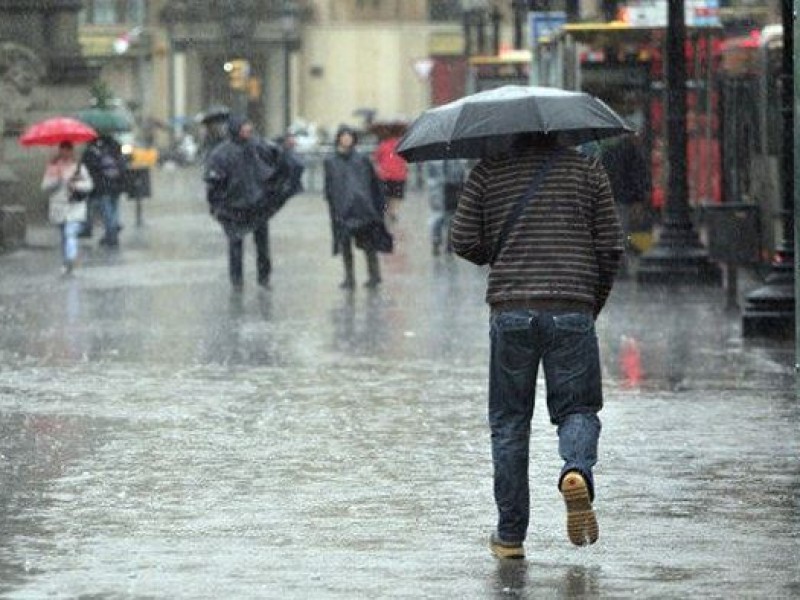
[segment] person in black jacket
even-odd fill
[[[634,250],[631,235],[642,228],[648,229],[646,219],[649,206],[647,200],[651,186],[649,171],[641,137],[637,134],[624,136],[604,142],[600,147],[600,160],[608,175],[618,214],[624,234],[627,254]],[[628,256],[624,256],[620,275],[628,275]],[[634,213],[639,215],[638,224],[633,217]]]
[[[274,212],[272,192],[279,165],[280,149],[275,145],[254,136],[252,123],[244,117],[232,114],[228,122],[230,138],[222,142],[213,150],[206,163],[205,179],[207,186],[207,197],[211,213],[221,224],[229,242],[229,272],[231,283],[236,291],[243,287],[243,239],[246,234],[253,232],[257,255],[257,279],[260,286],[268,288],[271,271],[268,220]]]
[[[335,140],[335,154],[324,161],[325,182],[324,196],[329,205],[333,237],[333,255],[341,252],[344,262],[345,278],[340,287],[350,289],[355,288],[353,242],[365,252],[368,271],[367,287],[375,288],[382,282],[377,252],[390,252],[392,248],[392,239],[384,224],[384,212],[386,204],[381,183],[369,158],[356,150],[357,137],[354,131],[344,125],[338,130]]]
[[[113,248],[117,247],[119,243],[118,236],[121,227],[119,219],[119,198],[124,188],[124,176],[126,168],[126,162],[119,143],[112,137],[108,135],[102,135],[95,140],[88,144],[82,157],[82,162],[87,168],[94,183],[94,188],[89,199],[89,204],[92,208],[99,207],[101,212],[104,226],[104,234],[99,244]],[[91,213],[87,221],[91,228]]]

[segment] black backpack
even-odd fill
[[[100,175],[108,182],[116,182],[122,179],[124,171],[124,166],[122,163],[122,157],[113,152],[112,148],[104,148],[99,157],[98,163]]]

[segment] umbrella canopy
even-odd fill
[[[124,111],[113,108],[106,108],[94,107],[81,110],[76,115],[77,119],[91,126],[100,134],[107,134],[131,131],[133,128],[133,124],[128,116]]]
[[[218,122],[223,121],[229,118],[231,111],[229,107],[222,105],[213,105],[204,111],[198,114],[195,118],[196,121],[203,124],[208,124],[216,121]]]
[[[505,86],[468,96],[454,102],[428,110],[412,123],[398,146],[398,153],[409,162],[453,158],[482,158],[507,148],[519,133],[543,133],[556,134],[563,145],[575,145],[633,131],[622,118],[603,102],[590,94],[553,88],[521,86]]]
[[[63,142],[82,143],[96,139],[99,134],[91,127],[75,119],[64,117],[54,117],[35,124],[29,127],[20,138],[20,143],[24,146],[56,146]]]

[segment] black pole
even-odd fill
[[[782,126],[781,171],[782,215],[782,240],[778,247],[765,284],[747,294],[742,319],[742,333],[744,337],[762,336],[788,338],[795,335],[794,240],[794,173],[794,59],[793,0],[782,0],[783,45],[782,70],[780,81]]]
[[[565,10],[567,21],[571,23],[576,22],[580,20],[580,0],[565,0]]]
[[[524,46],[524,23],[526,19],[527,11],[526,3],[524,1],[514,0],[513,3],[513,49],[522,49]]]
[[[472,56],[474,52],[472,30],[472,19],[470,11],[464,11],[463,16],[464,47],[464,53],[466,57]]]
[[[668,23],[665,52],[667,114],[666,119],[668,170],[669,174],[663,213],[663,224],[657,244],[641,258],[637,272],[637,280],[641,283],[672,284],[721,284],[721,270],[709,260],[706,250],[700,242],[692,221],[688,195],[687,165],[686,90],[687,73],[685,56],[686,30],[683,0],[671,0],[668,4]]]
[[[477,40],[478,52],[481,56],[482,55],[486,54],[486,42],[485,19],[484,15],[482,11],[476,13]]]
[[[666,45],[667,103],[667,129],[668,189],[672,202],[667,202],[664,208],[665,221],[683,225],[690,221],[688,198],[687,162],[686,149],[687,139],[686,116],[687,104],[686,91],[687,71],[684,50],[686,39],[686,29],[683,14],[676,16],[672,7],[679,2],[671,2],[669,12],[669,25],[671,32],[667,34]],[[681,12],[684,4],[681,0]]]
[[[492,29],[492,38],[493,53],[495,56],[499,56],[501,43],[500,36],[501,15],[498,9],[495,7],[492,11],[491,15]]]

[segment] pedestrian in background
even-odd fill
[[[377,170],[377,174],[383,185],[384,194],[387,201],[387,214],[390,222],[397,222],[399,215],[399,207],[405,196],[406,181],[408,173],[408,167],[406,162],[396,151],[400,138],[395,135],[384,139],[379,143],[373,154],[373,159]]]
[[[467,170],[465,160],[444,160],[440,161],[429,161],[425,163],[426,184],[432,215],[430,221],[430,229],[432,249],[432,255],[440,256],[442,244],[444,243],[446,253],[450,254],[452,250],[449,238],[450,223],[455,212],[459,197],[462,191]]]
[[[86,197],[93,187],[93,182],[87,168],[76,161],[73,143],[64,141],[59,147],[57,154],[48,162],[41,185],[42,190],[49,194],[48,214],[50,222],[59,227],[61,236],[61,248],[64,274],[68,275],[72,273],[78,258],[78,236],[87,218],[87,204]]]
[[[605,141],[600,146],[600,159],[608,175],[613,195],[617,204],[617,208],[626,242],[626,250],[630,251],[634,249],[631,236],[637,230],[650,228],[646,216],[649,211],[648,198],[651,187],[648,168],[642,142],[638,135],[627,135]],[[623,260],[621,274],[628,274],[627,260]],[[634,220],[633,215],[640,215]]]
[[[607,301],[623,250],[623,239],[608,178],[600,163],[572,149],[560,148],[550,135],[523,134],[506,157],[483,160],[470,172],[452,222],[451,239],[455,253],[474,263],[490,265],[486,298],[491,308],[491,349],[488,410],[491,431],[495,498],[499,520],[490,540],[491,551],[500,558],[522,558],[529,522],[529,489],[528,470],[530,429],[539,363],[543,362],[550,420],[557,428],[560,454],[564,462],[557,484],[566,504],[568,538],[577,546],[596,542],[599,530],[593,509],[594,489],[593,474],[601,425],[598,415],[603,403],[599,351],[593,322]]]
[[[240,291],[244,285],[243,268],[243,239],[249,233],[253,233],[257,257],[257,280],[259,287],[268,288],[272,269],[269,245],[270,198],[272,183],[278,170],[280,150],[275,144],[256,137],[251,122],[243,116],[233,115],[228,119],[229,138],[219,143],[208,157],[204,179],[207,185],[207,198],[212,216],[219,221],[228,239],[230,281],[235,291]]]
[[[345,278],[339,287],[352,290],[355,286],[353,243],[365,252],[368,274],[366,287],[375,288],[381,283],[380,266],[377,251],[390,252],[392,247],[392,240],[384,224],[385,200],[381,184],[369,158],[356,150],[357,137],[353,129],[342,125],[335,136],[335,154],[324,161],[324,197],[328,203],[333,237],[333,255],[342,254],[344,264]]]
[[[94,183],[94,187],[89,200],[90,206],[87,218],[91,228],[94,209],[99,207],[104,225],[104,234],[99,243],[103,246],[115,249],[119,244],[119,232],[122,228],[119,217],[119,199],[124,187],[124,176],[127,165],[119,143],[111,135],[104,134],[88,144],[83,154],[82,163],[86,165]]]

